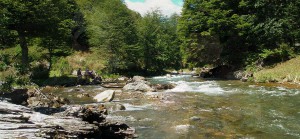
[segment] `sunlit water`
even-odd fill
[[[124,122],[130,126],[135,127],[140,139],[187,139],[210,138],[254,138],[287,139],[300,138],[300,89],[289,89],[279,86],[269,86],[258,84],[243,83],[239,81],[203,80],[186,76],[177,76],[169,78],[163,77],[158,77],[148,78],[151,83],[171,83],[177,86],[173,89],[167,90],[163,92],[149,92],[145,95],[151,95],[164,96],[155,101],[146,97],[141,99],[132,98],[123,100],[116,98],[118,102],[123,104],[127,110],[123,111],[112,111],[107,118],[108,120]],[[90,90],[91,93],[95,93],[102,89],[98,86],[83,87],[83,90]],[[75,99],[74,103],[88,103],[92,102],[91,100]]]

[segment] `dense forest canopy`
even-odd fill
[[[295,56],[299,50],[300,27],[300,0],[277,0],[273,1],[265,0],[184,0],[182,15],[163,16],[159,10],[153,10],[142,16],[138,13],[128,9],[124,1],[120,0],[37,0],[33,1],[15,0],[0,0],[0,44],[1,53],[0,69],[4,74],[0,76],[4,79],[11,70],[17,71],[15,75],[28,75],[29,80],[35,76],[39,78],[67,75],[77,68],[89,68],[101,73],[133,73],[137,72],[146,74],[157,73],[169,69],[193,68],[208,65],[232,65],[238,69],[259,64],[266,65],[287,60]]]
[[[187,62],[198,66],[209,63],[214,64],[229,64],[239,66],[244,66],[259,59],[277,62],[276,60],[285,60],[290,58],[296,50],[299,50],[296,45],[299,40],[299,7],[300,1],[298,0],[271,1],[267,0],[196,0],[185,0],[181,17],[179,21],[178,29],[182,43],[181,45],[184,50],[185,60]]]

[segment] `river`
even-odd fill
[[[161,92],[152,92],[144,93],[145,97],[135,97],[124,99],[121,94],[117,95],[114,101],[122,104],[126,107],[126,111],[111,111],[107,119],[113,121],[118,121],[123,122],[135,128],[139,138],[146,139],[189,139],[212,138],[256,138],[260,139],[264,138],[281,139],[296,139],[300,138],[300,89],[277,85],[246,83],[238,81],[210,80],[205,80],[188,76],[177,76],[169,77],[161,76],[147,79],[152,83],[169,83],[176,84],[175,88]],[[74,97],[74,88],[65,88],[62,94],[66,96],[72,97],[73,103],[89,103],[94,102],[90,99],[82,99]],[[104,89],[99,86],[85,86],[76,88],[76,92],[86,92],[95,93]]]

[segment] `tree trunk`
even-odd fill
[[[28,48],[26,40],[26,37],[22,34],[20,34],[19,37],[20,44],[22,52],[22,65],[25,66],[23,67],[27,69],[29,67],[28,52]]]
[[[48,49],[49,53],[49,64],[48,73],[48,77],[50,77],[50,72],[52,68],[52,63],[53,49],[52,50],[51,45]]]

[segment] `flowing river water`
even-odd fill
[[[111,110],[107,119],[113,121],[118,121],[123,122],[135,128],[139,138],[146,139],[190,139],[213,138],[255,138],[262,139],[266,138],[275,139],[296,139],[300,138],[300,89],[296,87],[292,88],[285,86],[266,84],[260,84],[246,83],[238,81],[210,80],[204,80],[187,76],[182,76],[166,77],[162,76],[147,79],[152,83],[158,83],[162,84],[169,83],[176,84],[176,88],[159,92],[146,92],[143,97],[137,97],[132,94],[126,97],[121,93],[117,94],[114,101],[122,104],[126,107],[126,111],[115,111]],[[61,94],[68,97],[74,101],[72,102],[81,104],[94,102],[91,98],[77,98],[75,93],[86,92],[93,94],[100,93],[103,88],[99,86],[85,86],[77,88],[65,88]]]

